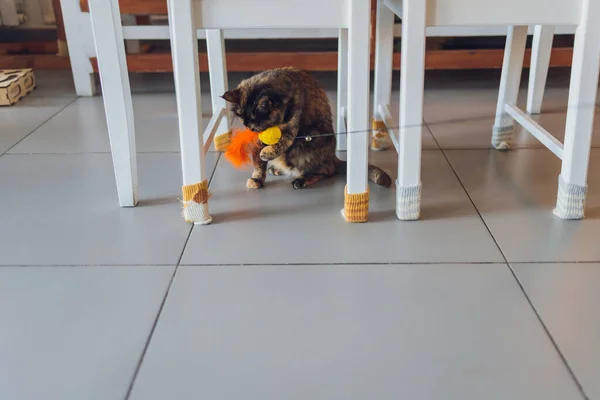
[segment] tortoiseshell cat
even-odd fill
[[[277,126],[282,130],[282,137],[278,143],[268,146],[262,145],[254,150],[251,155],[254,168],[252,176],[247,183],[248,188],[262,188],[265,182],[268,162],[270,163],[269,172],[275,175],[291,175],[297,178],[291,183],[295,189],[302,188],[334,175],[346,173],[346,162],[338,159],[335,154],[336,144],[330,106],[325,92],[320,86],[317,80],[306,72],[297,68],[287,67],[266,71],[242,81],[237,88],[227,91],[222,97],[232,104],[231,109],[234,114],[241,119],[245,127],[258,133],[270,127]],[[378,167],[369,165],[369,179],[375,183],[386,187],[392,184],[390,176]],[[304,140],[304,136],[311,136],[312,140]]]

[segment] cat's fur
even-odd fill
[[[335,153],[336,145],[331,110],[326,94],[316,79],[304,71],[296,68],[288,67],[264,71],[241,82],[236,89],[227,91],[222,97],[231,104],[231,110],[243,123],[245,127],[259,133],[270,127],[277,126],[282,130],[282,137],[278,143],[268,146],[262,144],[251,152],[254,173],[247,183],[248,188],[262,188],[266,178],[267,167],[270,162],[269,172],[275,175],[292,175],[297,177],[292,183],[294,188],[302,188],[338,173],[346,174],[346,162],[338,159]],[[391,185],[391,177],[379,168],[369,165],[369,178],[375,183],[386,187]],[[312,140],[306,141],[304,136],[311,136]]]

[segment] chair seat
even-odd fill
[[[349,0],[194,0],[194,10],[196,14],[196,24],[197,28],[212,29],[271,28],[348,28],[350,12],[343,11],[349,8]]]
[[[348,13],[339,12],[349,6],[349,0],[195,0],[196,24],[197,28],[212,29],[269,28],[294,29],[292,28],[348,28]],[[119,0],[121,14],[130,14],[141,15],[150,14],[163,15],[167,14],[167,0]],[[81,11],[89,11],[88,0],[80,0]]]
[[[458,0],[428,0],[427,7],[427,27],[480,26],[536,25],[577,25],[581,19],[582,0]],[[402,0],[385,0],[385,4],[398,15],[402,15]]]

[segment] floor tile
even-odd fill
[[[503,264],[471,265],[344,266],[180,267],[135,383],[130,400],[178,398],[277,400],[282,399],[446,399],[450,400],[489,399],[582,399],[577,388],[507,267]]]
[[[597,375],[600,370],[600,318],[598,312],[598,304],[600,304],[600,264],[514,264],[513,268],[530,299],[583,388],[589,400],[600,400],[600,382]]]
[[[74,84],[71,71],[67,70],[35,70],[36,88],[34,92],[35,96],[42,97],[64,97],[75,98],[76,96]]]
[[[600,249],[597,238],[600,225],[600,150],[593,149],[588,179],[589,186],[586,207],[586,219],[581,221],[566,221],[558,219],[552,213],[556,200],[560,162],[549,150],[521,150],[502,152],[482,150],[460,151],[445,151],[452,165],[507,259],[512,262],[600,261]]]
[[[74,99],[67,97],[46,97],[38,96],[36,90],[15,105],[8,107],[0,107],[0,156],[28,135],[33,132],[58,113]]]
[[[80,98],[10,151],[14,154],[25,153],[110,153],[109,139],[102,96],[87,98]],[[136,148],[138,152],[179,152],[178,122],[175,97],[173,93],[159,94],[141,94],[133,96],[136,138]],[[211,114],[207,114],[203,123],[207,124]]]
[[[0,379],[0,398],[19,400],[122,400],[125,396],[172,276],[174,267],[30,267],[24,268],[0,267]]]
[[[395,216],[395,188],[383,188],[372,184],[370,188],[370,221],[366,224],[348,224],[341,215],[345,177],[339,176],[302,190],[293,190],[290,178],[276,179],[270,176],[264,189],[258,190],[246,189],[246,181],[250,175],[249,170],[235,170],[224,158],[218,165],[211,187],[210,211],[214,219],[213,225],[194,229],[182,260],[184,264],[377,263],[402,262],[480,262],[503,261],[502,257],[464,191],[440,151],[432,150],[423,153],[423,219],[418,222],[401,222]],[[395,179],[396,174],[397,156],[394,151],[372,153],[372,163],[390,171]],[[448,234],[460,231],[460,235]]]
[[[460,81],[455,85],[444,88],[433,88],[425,92],[424,118],[433,135],[442,149],[490,149],[491,132],[493,127],[498,91],[498,86]],[[564,142],[564,134],[566,118],[568,85],[563,87],[549,87],[546,91],[541,115],[536,115],[532,118],[545,128],[559,140]],[[545,148],[537,140],[520,126],[516,123],[513,144],[513,148]],[[593,137],[593,147],[600,147],[600,123],[596,122]],[[526,88],[520,91],[518,106],[524,110],[527,96]],[[600,107],[597,107],[596,121],[600,121]]]
[[[12,149],[11,154],[30,154],[35,153],[46,154],[109,153],[110,149],[108,133],[102,96],[80,98],[35,132]],[[138,152],[180,152],[177,112],[172,74],[140,74],[131,75],[136,137],[136,147]],[[212,112],[210,96],[210,88],[207,84],[203,91],[202,100],[205,127],[208,123]],[[236,73],[230,75],[230,82],[233,86],[247,75]],[[208,83],[208,75],[202,74],[202,82]],[[63,74],[60,79],[64,80],[71,77],[64,78]]]
[[[140,182],[140,202],[136,208],[119,208],[111,159],[109,154],[89,154],[85,155],[6,155],[0,158],[0,253],[0,265],[157,264],[175,264],[179,258],[191,227],[180,215],[181,181],[180,155],[176,154],[143,154],[138,157]],[[209,172],[214,168],[217,156],[210,153],[207,164]]]

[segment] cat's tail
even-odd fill
[[[368,167],[368,175],[370,180],[376,184],[381,186],[388,187],[392,184],[392,180],[389,174],[380,168],[369,164]],[[347,172],[347,162],[342,160],[336,159],[335,164],[335,173],[338,174],[345,175]]]

